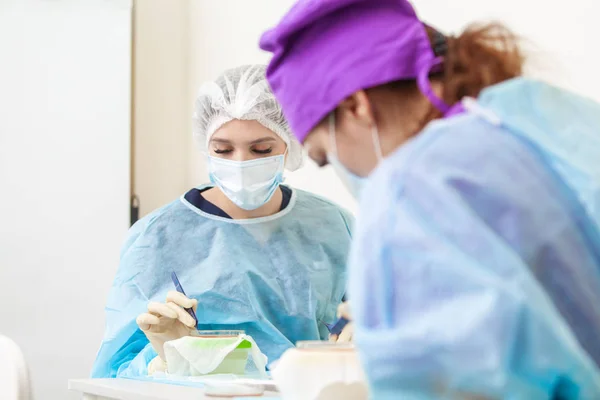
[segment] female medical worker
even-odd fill
[[[274,54],[266,74],[296,137],[306,146],[311,157],[322,164],[329,162],[355,192],[363,192],[349,268],[349,294],[355,326],[354,335],[375,399],[483,398],[490,399],[600,399],[600,107],[594,102],[530,79],[519,78],[524,60],[513,36],[500,26],[471,27],[458,37],[447,37],[422,23],[406,0],[316,0],[298,2],[276,27],[263,35],[260,46]]]
[[[183,308],[195,307],[200,329],[240,329],[251,335],[272,362],[299,340],[327,339],[327,331],[322,321],[332,322],[345,290],[346,278],[345,263],[349,249],[351,216],[332,203],[314,195],[282,185],[284,165],[292,171],[300,167],[302,160],[301,146],[293,137],[266,80],[264,66],[244,66],[227,71],[215,81],[202,86],[195,105],[194,134],[206,152],[211,184],[192,189],[179,199],[142,219],[132,228],[121,254],[121,263],[106,305],[106,333],[93,370],[94,377],[140,376],[164,368],[163,342],[188,335],[196,324]],[[170,275],[175,270],[190,299],[174,291]]]

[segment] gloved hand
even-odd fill
[[[339,335],[330,335],[330,342],[351,342],[353,339],[354,325],[353,327],[352,319],[349,302],[344,302],[338,307],[337,314],[337,318],[345,318],[350,321],[343,329]]]
[[[141,330],[143,331],[154,349],[163,361],[165,361],[164,349],[163,347],[165,342],[178,339],[185,336],[189,336],[196,328],[196,322],[188,313],[184,308],[193,308],[195,312],[197,308],[197,300],[188,298],[184,295],[175,291],[171,291],[167,293],[166,303],[150,302],[148,305],[148,312],[142,314],[137,317],[136,321]]]
[[[158,372],[164,372],[167,370],[166,363],[159,357],[161,356],[156,356],[155,358],[151,360],[147,367],[148,371],[148,375],[151,376],[155,373]]]

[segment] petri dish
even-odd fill
[[[300,341],[296,343],[296,348],[300,350],[307,350],[330,351],[343,351],[354,350],[355,348],[354,344],[349,342],[339,343],[324,341]]]
[[[210,374],[225,374],[244,375],[250,352],[253,344],[247,340],[241,340],[235,349],[228,353]],[[207,348],[221,348],[240,341],[240,336],[246,332],[242,330],[198,330],[192,332],[190,336],[198,340],[193,343],[198,349]]]
[[[246,333],[242,330],[198,330],[200,331],[195,331],[190,335],[195,337],[214,338],[218,338],[237,337]]]

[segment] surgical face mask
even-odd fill
[[[210,180],[235,204],[239,207],[246,210],[254,210],[266,204],[272,197],[279,184],[283,182],[283,175],[286,152],[282,155],[245,161],[234,161],[208,156],[208,163]]]
[[[339,161],[337,149],[337,145],[335,131],[335,112],[332,112],[329,117],[329,134],[332,151],[328,153],[327,157],[329,162],[344,185],[350,192],[354,198],[358,200],[367,177],[362,177],[353,173]],[[379,140],[378,128],[375,126],[372,131],[372,138],[378,160],[380,162],[383,158],[382,152]]]

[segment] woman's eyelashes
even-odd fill
[[[256,148],[252,149],[252,153],[253,152],[257,154],[266,155],[264,154],[269,154],[272,152],[272,148],[270,147],[268,148]]]
[[[268,147],[270,148],[254,148],[250,149],[251,152],[256,154],[261,155],[271,154],[273,150],[272,147]],[[213,150],[215,154],[223,155],[224,154],[229,154],[233,153],[234,149],[223,149],[215,148]]]

